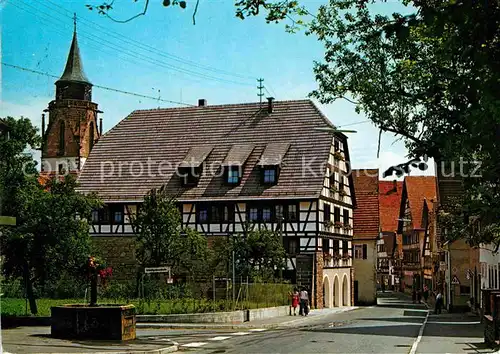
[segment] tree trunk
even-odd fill
[[[97,306],[97,274],[92,274],[91,279],[91,285],[90,302],[90,306]]]
[[[37,307],[36,301],[33,290],[33,285],[28,265],[25,265],[24,270],[24,279],[25,285],[26,295],[28,299],[30,307],[30,310],[33,315],[37,315],[38,312]]]

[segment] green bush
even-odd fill
[[[3,293],[2,297],[15,298],[23,298],[24,296],[24,289],[23,285],[22,280],[21,278],[9,278],[7,279],[2,277],[1,279],[0,288],[1,293]]]

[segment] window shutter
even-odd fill
[[[365,244],[363,244],[363,259],[367,259],[367,245]]]

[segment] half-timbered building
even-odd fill
[[[199,100],[198,106],[134,111],[99,139],[88,158],[79,177],[81,192],[96,192],[105,202],[104,208],[95,211],[92,220],[91,233],[95,240],[104,250],[118,272],[133,268],[133,245],[134,231],[129,218],[140,206],[144,196],[150,189],[163,186],[178,202],[183,224],[211,237],[243,236],[248,230],[261,229],[275,230],[282,238],[288,255],[286,276],[297,284],[308,287],[312,294],[312,305],[317,307],[352,304],[352,222],[355,199],[351,176],[347,173],[350,159],[346,135],[339,133],[331,133],[317,128],[334,127],[310,100],[278,101],[269,98],[267,103],[254,103],[208,106],[205,100]]]

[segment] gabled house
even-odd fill
[[[398,222],[402,196],[403,182],[395,181],[379,181],[379,204],[380,226],[381,232],[377,244],[377,280],[380,287],[395,289],[399,289],[401,274],[402,246],[397,237]]]
[[[379,173],[378,169],[360,169],[352,171],[355,192],[356,194],[357,207],[354,211],[353,253],[354,255],[353,263],[354,271],[354,300],[355,304],[371,305],[376,303],[376,277],[377,255],[377,241],[379,237],[380,229],[379,196]]]
[[[403,279],[403,288],[408,291],[417,290],[422,290],[425,283],[431,290],[433,287],[432,269],[425,270],[426,266],[432,268],[432,263],[425,262],[425,255],[429,254],[431,242],[429,240],[435,236],[429,234],[435,229],[430,226],[429,210],[433,210],[432,204],[437,201],[436,192],[437,194],[436,178],[433,176],[407,176],[404,181],[400,208],[398,228],[398,233],[402,235],[403,260],[402,265]]]
[[[106,204],[103,208],[94,212],[90,231],[94,241],[103,251],[104,255],[115,268],[117,274],[135,274],[134,247],[134,230],[129,220],[140,206],[146,193],[153,188],[163,187],[177,202],[182,215],[183,226],[195,229],[209,237],[244,237],[249,230],[264,229],[273,230],[282,237],[287,254],[287,271],[284,275],[293,282],[309,289],[313,307],[352,305],[352,238],[353,208],[356,202],[352,180],[347,171],[350,159],[346,135],[322,131],[315,128],[333,127],[328,120],[310,100],[278,101],[269,98],[266,104],[255,103],[209,106],[205,100],[199,100],[198,106],[134,111],[98,140],[87,159],[79,177],[80,190],[85,193],[96,192]]]

